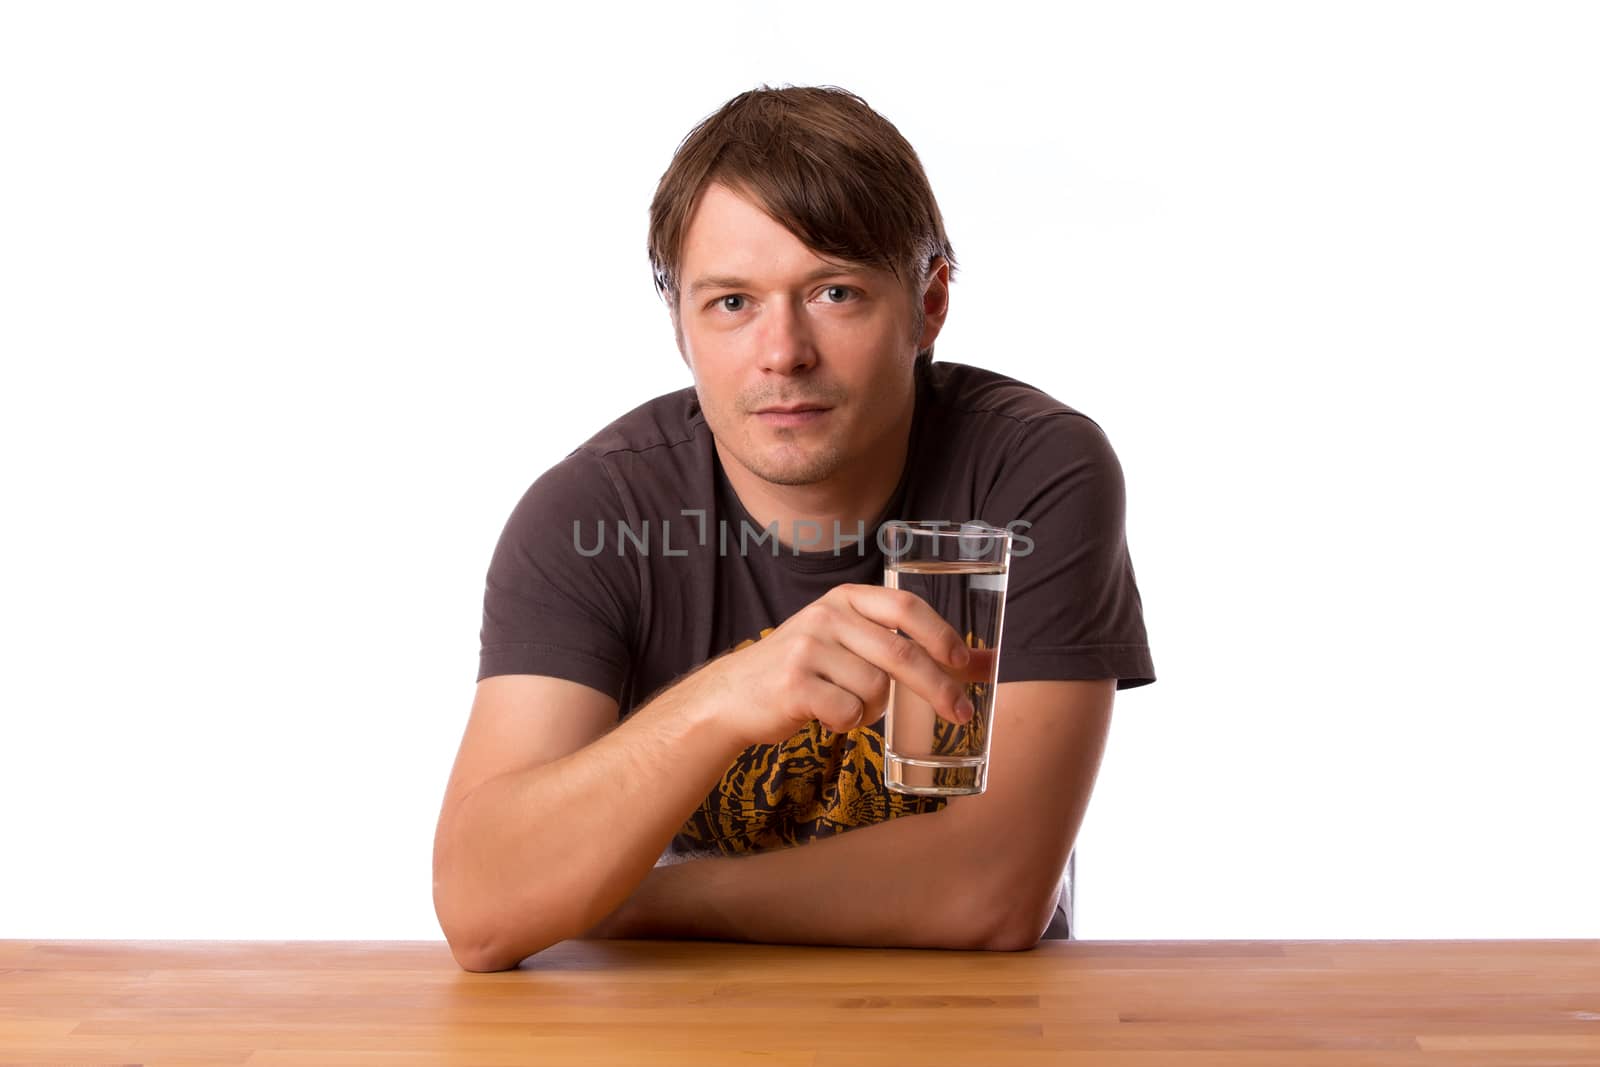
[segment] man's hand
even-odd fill
[[[843,732],[876,720],[885,711],[891,678],[928,701],[940,716],[958,724],[970,720],[973,709],[964,694],[964,683],[987,680],[989,663],[969,650],[960,636],[925,600],[913,593],[873,585],[840,584],[795,614],[763,639],[709,663],[684,681],[737,709],[738,725],[748,744],[777,743],[789,737],[814,718],[832,731]]]

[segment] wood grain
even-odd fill
[[[313,1067],[441,1065],[612,1064],[1019,1067],[1054,1065],[1225,1067],[1400,1067],[1461,1064],[1524,1067],[1600,1066],[1600,941],[1171,942],[1047,942],[1020,954],[649,941],[571,941],[549,948],[510,973],[472,974],[457,969],[443,942],[188,942],[0,941],[0,1067],[29,1064],[75,1067],[210,1065]]]

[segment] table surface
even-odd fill
[[[1021,953],[836,948],[680,941],[570,941],[531,957],[516,971],[482,974],[460,971],[443,942],[49,941],[0,941],[0,1065],[361,1065],[712,1064],[1010,1067],[1024,1065],[1262,1067],[1468,1064],[1519,1067],[1600,1064],[1600,940],[1047,942]]]

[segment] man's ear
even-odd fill
[[[919,296],[922,312],[922,332],[917,341],[917,350],[922,351],[931,347],[941,330],[947,315],[949,302],[949,263],[942,257],[936,257],[931,266],[928,279]]]
[[[682,360],[692,373],[693,368],[688,357],[684,340],[680,315],[674,298],[668,297],[668,307],[669,317],[672,325],[675,343]]]

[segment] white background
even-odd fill
[[[961,264],[938,357],[1014,374],[1089,414],[1111,435],[1129,486],[1128,530],[1159,682],[1119,696],[1111,742],[1080,842],[1079,934],[1087,939],[1600,937],[1597,755],[1594,395],[1600,285],[1600,34],[1594,5],[1419,3],[986,5],[678,4],[638,6],[403,4],[11,4],[0,9],[0,423],[6,514],[0,558],[0,938],[440,938],[429,898],[433,824],[474,688],[483,576],[500,528],[526,485],[601,425],[652,395],[689,385],[644,256],[648,201],[681,136],[733,94],[763,84],[837,84],[863,95],[918,147]]]

